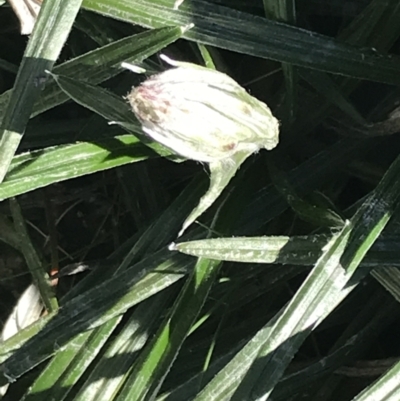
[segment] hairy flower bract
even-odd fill
[[[255,152],[263,148],[270,150],[278,144],[279,124],[266,104],[253,97],[235,81],[224,73],[192,64],[173,61],[164,57],[167,61],[175,67],[149,78],[130,92],[127,98],[145,133],[158,142],[180,155],[190,159],[206,162],[212,162],[229,158],[235,153],[241,151]]]

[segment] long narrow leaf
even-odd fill
[[[198,315],[204,303],[213,282],[219,266],[219,262],[200,259],[197,264],[191,276],[187,281],[178,299],[170,316],[166,320],[154,339],[144,351],[129,379],[125,384],[117,399],[119,401],[129,400],[134,401],[139,401],[152,400],[156,395],[180,349],[184,340],[188,334],[195,319]]]
[[[310,235],[308,236],[298,236],[288,237],[282,236],[260,237],[245,237],[223,238],[207,239],[173,244],[171,248],[186,254],[198,257],[203,257],[212,259],[245,263],[273,263],[287,265],[291,265],[310,266],[315,264],[322,253],[329,239],[328,235]],[[399,265],[400,255],[400,250],[397,237],[386,237],[378,239],[362,262],[363,267],[383,266],[395,266]]]
[[[152,153],[150,149],[140,143],[137,138],[132,135],[124,135],[95,143],[80,143],[72,145],[63,145],[16,156],[13,161],[6,179],[0,186],[0,196],[1,200],[27,192],[54,183],[122,165],[147,159]]]
[[[0,130],[1,139],[0,144],[0,182],[2,182],[23,135],[34,104],[38,97],[43,86],[43,79],[46,70],[51,70],[65,42],[81,5],[82,0],[55,0],[53,1],[44,1],[41,11],[27,46],[24,57],[17,76],[11,97],[7,106]]]
[[[105,81],[124,71],[120,64],[124,61],[132,63],[139,63],[151,56],[179,38],[186,28],[169,26],[162,28],[148,31],[130,36],[111,43],[67,61],[54,67],[53,71],[56,75],[58,74],[72,77],[78,81],[84,81],[93,84],[97,84]],[[50,78],[43,89],[38,100],[33,107],[31,117],[37,116],[45,111],[50,109],[67,101],[69,98],[58,86],[56,82],[48,76]],[[0,109],[5,107],[11,95],[12,91],[6,91],[0,95]]]
[[[378,54],[371,49],[361,49],[341,43],[331,38],[303,29],[240,12],[202,0],[193,0],[187,1],[176,11],[171,6],[172,0],[138,0],[134,2],[127,0],[84,0],[83,5],[87,9],[122,20],[148,27],[154,28],[171,24],[171,20],[178,25],[194,24],[194,28],[185,33],[184,37],[190,40],[242,53],[333,73],[398,85],[400,81],[398,73],[400,62],[398,57],[390,57]]]
[[[332,240],[308,277],[271,330],[262,340],[263,345],[259,345],[258,360],[254,362],[250,369],[238,367],[237,361],[247,356],[254,343],[250,342],[218,376],[209,384],[196,401],[205,401],[213,394],[213,399],[224,400],[231,398],[236,401],[244,399],[266,400],[278,381],[297,350],[308,335],[338,304],[360,281],[369,271],[356,269],[387,223],[397,206],[400,198],[400,181],[399,177],[400,156],[392,165],[380,184],[355,215],[351,223],[346,225],[340,234]],[[233,379],[221,381],[221,375]],[[236,380],[236,385],[232,380]]]

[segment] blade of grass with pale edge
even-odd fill
[[[121,67],[121,63],[125,61],[133,64],[141,62],[175,41],[180,37],[185,28],[168,26],[163,28],[152,30],[126,37],[74,58],[56,66],[53,69],[54,74],[66,75],[72,77],[78,81],[83,81],[93,84],[97,84],[107,80],[126,70]],[[56,82],[48,75],[49,80],[41,92],[40,97],[33,107],[31,117],[36,116],[56,106],[66,102],[69,98],[58,86]],[[5,108],[10,98],[12,91],[6,91],[0,95],[0,109]]]
[[[125,135],[111,139],[103,140],[93,143],[81,143],[47,148],[16,156],[13,160],[4,182],[0,184],[0,199],[4,199],[24,193],[54,183],[145,159],[154,154],[131,135]],[[74,79],[63,78],[67,84],[87,99],[87,103],[93,104],[93,108],[111,121],[122,121],[129,122],[129,130],[140,136],[141,128],[127,104],[123,99],[112,94],[103,89],[91,86],[85,82],[75,80],[76,76],[80,77],[84,71],[85,76],[93,82],[100,82],[111,77],[122,70],[119,63],[127,57],[132,63],[141,61],[180,37],[184,29],[169,27],[126,38],[94,51],[55,68],[55,70],[72,74]],[[69,99],[57,86],[55,81],[44,89],[44,96],[37,105],[36,115]],[[171,154],[155,143],[154,148],[165,156]],[[99,68],[97,60],[102,60],[103,64]],[[88,70],[87,64],[92,65],[94,69]]]
[[[134,248],[133,257],[148,247],[148,257],[143,255],[138,263],[103,281],[98,286],[91,286],[87,292],[75,292],[76,296],[63,304],[57,315],[43,318],[26,329],[18,333],[17,337],[0,344],[0,352],[3,371],[7,372],[7,376],[0,376],[0,382],[14,377],[18,377],[52,355],[75,336],[83,331],[91,330],[122,314],[131,307],[172,285],[190,271],[193,265],[193,261],[186,257],[182,258],[179,254],[172,255],[171,252],[161,247],[175,237],[184,218],[193,207],[204,188],[204,182],[199,183],[196,179],[193,184],[188,186],[165,213],[158,223],[150,227],[148,235],[144,235],[142,240],[136,242],[141,249]],[[83,286],[77,285],[74,290]]]
[[[347,76],[398,85],[400,81],[399,71],[400,59],[396,56],[390,57],[377,53],[372,49],[359,48],[347,45],[336,40],[313,32],[209,3],[203,0],[195,0],[187,1],[177,10],[172,9],[170,0],[138,0],[134,2],[127,0],[83,0],[83,7],[89,10],[121,20],[152,28],[173,24],[186,26],[193,23],[194,27],[185,33],[183,37],[189,40],[246,54]]]
[[[350,223],[346,224],[341,233],[332,239],[309,276],[300,288],[276,323],[264,338],[249,342],[243,349],[207,386],[201,394],[197,397],[195,401],[206,401],[212,394],[213,400],[226,400],[230,398],[235,401],[244,399],[259,400],[266,400],[281,377],[285,369],[304,340],[311,332],[354,288],[370,270],[356,269],[364,257],[386,225],[398,205],[400,194],[400,156],[392,165],[374,192],[356,213]]]
[[[284,236],[217,238],[178,243],[174,244],[174,249],[186,254],[194,256],[226,261],[245,263],[257,263],[308,266],[314,265],[322,254],[324,248],[327,244],[329,237],[326,235],[310,235],[306,236],[298,236],[288,237]],[[374,267],[383,266],[396,266],[400,264],[400,249],[398,236],[390,237],[386,236],[378,239],[362,262],[362,266]]]
[[[82,0],[53,0],[44,2],[31,35],[9,100],[0,129],[0,182],[2,182],[23,135],[30,117],[34,102],[36,101],[44,84],[45,70],[51,70],[68,36],[76,16],[80,8]]]

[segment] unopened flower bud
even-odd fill
[[[164,60],[176,67],[151,77],[130,92],[127,98],[145,133],[155,140],[178,154],[187,158],[204,162],[213,162],[230,158],[237,152],[244,151],[252,153],[264,148],[270,150],[278,144],[279,124],[267,105],[247,93],[245,89],[225,74],[214,70],[188,63],[175,62],[163,56]]]

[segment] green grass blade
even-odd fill
[[[144,60],[157,52],[176,40],[181,36],[184,29],[179,27],[168,27],[148,31],[121,39],[84,54],[54,67],[53,72],[57,74],[69,76],[79,81],[83,81],[95,84],[103,82],[126,70],[120,65],[124,61],[132,63],[140,63]],[[50,109],[67,101],[70,98],[61,90],[53,79],[50,79],[41,92],[39,100],[33,106],[31,117],[36,116]],[[10,98],[12,91],[6,91],[0,95],[0,109],[6,106]]]
[[[5,180],[0,186],[0,199],[4,199],[63,180],[77,177],[131,162],[142,160],[153,154],[138,143],[135,137],[128,135],[106,141],[99,141],[98,145],[82,143],[51,148],[17,156],[13,160]],[[111,44],[59,66],[55,70],[73,75],[75,79],[84,76],[92,82],[97,83],[109,78],[123,70],[120,65],[121,61],[126,60],[133,62],[139,62],[177,39],[183,32],[182,28],[169,27],[133,36]],[[69,84],[70,91],[75,88],[88,99],[85,104],[92,104],[96,111],[113,121],[119,121],[129,122],[129,131],[135,131],[138,135],[142,132],[132,112],[123,100],[100,88],[96,88],[84,83],[72,80],[64,77],[65,85]],[[38,114],[67,100],[67,96],[57,86],[57,82],[47,85],[34,114]],[[154,143],[154,148],[164,155],[170,155],[160,146]],[[71,165],[70,160],[76,160],[78,164]],[[7,92],[2,95],[3,102],[7,97]],[[90,73],[87,64],[92,66]]]
[[[214,399],[222,400],[229,399],[229,394],[233,395],[231,399],[235,401],[246,399],[263,400],[267,399],[281,377],[286,367],[301,344],[311,332],[354,288],[368,272],[364,270],[356,270],[365,255],[386,225],[397,206],[400,198],[400,156],[392,165],[374,192],[356,213],[351,222],[345,226],[340,234],[332,240],[308,277],[271,330],[265,337],[257,356],[258,360],[247,372],[247,368],[238,368],[237,361],[248,355],[248,351],[240,353],[218,374],[195,401],[206,400],[213,394]],[[221,381],[222,376],[234,378],[241,384],[235,385],[232,380]],[[249,342],[247,347],[252,347],[253,342]],[[242,376],[242,381],[237,379]]]
[[[104,324],[111,319],[122,314],[128,309],[171,285],[183,277],[194,263],[177,255],[170,258],[170,251],[160,251],[120,274],[116,275],[73,299],[62,306],[59,311],[36,336],[30,339],[9,358],[0,365],[6,375],[0,376],[0,386],[20,376],[51,356],[76,335],[84,331],[91,330]],[[3,342],[0,347],[0,353],[8,355],[9,342]]]
[[[99,274],[96,270],[69,292],[57,315],[43,318],[38,322],[20,332],[14,337],[0,344],[0,351],[2,366],[8,372],[7,377],[3,376],[3,381],[31,369],[40,362],[48,358],[58,351],[60,347],[69,342],[76,335],[84,331],[91,330],[124,313],[126,310],[168,287],[180,279],[192,269],[193,261],[186,257],[182,258],[179,254],[172,255],[170,251],[162,248],[174,238],[183,220],[196,202],[205,187],[203,181],[199,184],[198,180],[194,180],[193,185],[189,185],[157,222],[150,226],[140,240],[136,240],[133,248],[126,257],[117,275],[114,270],[114,275],[107,269],[108,275],[100,280],[95,281]],[[129,264],[132,259],[135,259],[134,265]]]
[[[194,23],[194,28],[184,34],[184,38],[208,45],[219,47],[237,52],[337,74],[398,85],[400,81],[398,73],[398,67],[400,62],[396,56],[390,57],[375,53],[372,49],[368,50],[350,46],[325,36],[309,31],[255,16],[210,3],[203,0],[193,0],[185,2],[178,10],[173,10],[170,0],[139,0],[133,3],[129,0],[84,0],[83,6],[87,9],[118,19],[148,27],[154,28],[172,24],[183,25]]]
[[[24,396],[28,400],[32,401],[44,399],[52,397],[60,401],[64,400],[70,392],[72,388],[84,373],[90,364],[100,351],[102,347],[121,319],[120,317],[112,319],[102,326],[92,331],[84,332],[78,335],[52,359]]]
[[[286,93],[285,96],[284,114],[286,118],[282,118],[287,122],[288,125],[294,121],[298,107],[298,92],[297,94],[298,86],[298,71],[293,65],[286,63],[282,63],[282,69],[285,82]],[[294,0],[286,0],[279,2],[268,0],[263,0],[266,17],[272,20],[275,20],[287,23],[293,26],[296,26],[296,9]]]
[[[202,259],[198,261],[191,276],[186,282],[184,287],[175,305],[171,314],[166,320],[153,341],[146,347],[137,364],[118,397],[117,400],[121,401],[126,400],[137,401],[141,401],[154,399],[171,366],[202,307],[215,278],[215,275],[218,270],[219,262]]]
[[[0,144],[0,182],[2,182],[23,135],[31,114],[33,105],[39,96],[42,88],[46,70],[51,70],[63,47],[81,5],[82,0],[55,0],[44,2],[39,16],[29,41],[4,116],[0,130],[1,139]]]
[[[99,141],[95,143],[81,143],[70,145],[62,145],[15,156],[5,181],[0,184],[0,199],[6,199],[54,183],[122,165],[140,161],[148,158],[154,153],[140,142],[137,138],[131,135],[124,135],[110,139]]]
[[[291,182],[295,190],[298,191],[300,196],[309,193],[335,174],[337,170],[346,166],[359,154],[366,150],[371,145],[368,141],[356,140],[348,138],[338,141],[333,145],[316,154],[311,158],[292,170],[287,176],[288,181]],[[282,202],[282,197],[274,186],[271,184],[265,186],[257,192],[246,206],[240,220],[241,235],[246,232],[253,232],[263,224],[267,222],[284,211],[288,206],[286,202]]]
[[[374,269],[371,274],[399,303],[400,301],[400,273],[398,269],[393,262],[390,266],[386,266],[385,269]]]
[[[62,90],[78,103],[103,117],[111,123],[115,123],[123,127],[127,130],[134,133],[145,143],[159,154],[163,156],[169,156],[172,154],[170,150],[155,142],[148,138],[143,132],[135,116],[127,102],[121,97],[117,97],[105,89],[91,85],[87,83],[64,76],[54,76],[55,80]]]
[[[105,351],[103,356],[91,371],[89,376],[74,400],[77,401],[107,401],[114,399],[115,395],[122,386],[129,375],[140,351],[148,339],[153,334],[155,324],[159,321],[161,312],[167,307],[172,291],[165,291],[152,297],[139,305],[124,326]],[[97,383],[94,391],[91,384],[96,381]]]
[[[125,258],[119,270],[124,271],[131,266],[133,270],[124,273],[131,277],[132,295],[139,297],[135,303],[139,303],[156,293],[171,285],[189,271],[193,264],[190,260],[174,259],[168,262],[171,253],[167,251],[158,252],[158,256],[146,260],[145,256],[154,254],[176,237],[178,231],[184,219],[206,187],[205,180],[194,180],[162,215],[139,239],[134,237],[133,247],[130,252],[123,246],[117,257],[118,262],[123,254]],[[73,331],[79,333],[86,330],[88,320],[84,318],[81,323],[77,323],[74,313],[75,306],[68,312],[68,305],[87,291],[92,291],[98,285],[105,286],[106,292],[115,287],[117,292],[120,284],[125,285],[127,278],[123,278],[119,285],[115,282],[115,271],[107,267],[104,275],[99,268],[92,272],[69,292],[62,300],[62,313],[66,313],[64,318],[70,315],[68,324],[59,328],[56,321],[51,320],[55,317],[54,313],[43,317],[5,342],[0,343],[0,364],[24,346],[30,347],[36,352],[41,349],[39,358],[46,359],[59,350],[62,342],[61,333],[68,334],[64,327],[72,328],[77,324],[82,326]],[[55,350],[51,343],[41,342],[37,343],[33,337],[50,324],[48,338],[52,337],[53,344],[58,344]],[[99,317],[103,314],[106,319],[108,314],[101,311],[98,306],[104,304],[104,299],[93,300],[92,312]],[[117,315],[124,313],[128,308],[111,303],[110,320],[118,309]],[[110,296],[101,289],[98,293],[95,289],[88,299],[99,296],[109,300]],[[161,269],[148,275],[141,281],[136,281],[148,272],[157,268]],[[159,262],[165,263],[165,274]],[[132,264],[143,259],[143,263],[139,263],[134,266]],[[26,344],[30,338],[32,342],[31,345]],[[60,361],[66,361],[62,356]],[[110,280],[114,272],[114,279]],[[63,318],[59,315],[56,319]],[[127,293],[123,289],[122,294]],[[65,342],[69,342],[68,337]],[[81,302],[77,303],[82,306]],[[69,345],[65,346],[69,349]]]
[[[203,257],[212,259],[244,263],[256,263],[310,266],[315,264],[320,256],[329,239],[328,235],[310,235],[308,236],[298,236],[288,237],[282,236],[260,237],[246,237],[220,238],[199,240],[174,244],[174,249],[186,254],[198,257]],[[400,248],[397,244],[397,236],[392,238],[388,237],[378,239],[362,262],[364,267],[395,266],[399,265],[400,252]],[[384,272],[380,272],[381,273],[384,278]]]
[[[16,199],[10,199],[10,208],[14,222],[15,230],[19,237],[20,243],[20,250],[24,257],[30,271],[33,281],[39,290],[43,302],[48,312],[52,312],[58,309],[58,302],[55,296],[54,290],[51,286],[50,280],[43,263],[34,246],[27,230],[26,223],[19,205]]]
[[[398,400],[400,396],[400,388],[399,384],[400,378],[400,363],[396,363],[388,372],[376,381],[376,382],[353,399],[352,401],[373,401],[377,400],[394,401]]]

